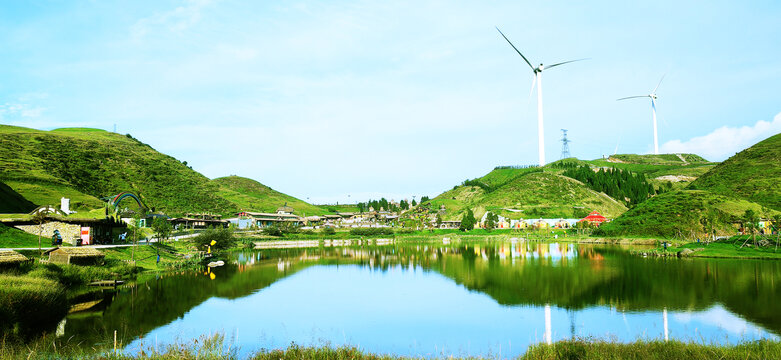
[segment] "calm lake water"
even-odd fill
[[[370,352],[420,356],[469,355],[517,356],[524,353],[530,344],[576,337],[597,337],[627,341],[665,338],[724,343],[763,338],[777,339],[781,329],[781,285],[781,262],[744,260],[643,258],[630,256],[620,247],[528,242],[459,243],[455,244],[428,243],[254,251],[236,254],[229,264],[210,273],[204,271],[166,275],[114,291],[85,295],[85,300],[103,300],[90,310],[70,314],[58,325],[57,334],[89,345],[111,340],[115,329],[126,342],[125,351],[136,352],[141,347],[160,347],[173,342],[186,342],[204,335],[223,333],[228,344],[245,355],[261,349],[284,348],[293,342],[304,345],[353,345]]]

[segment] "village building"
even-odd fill
[[[461,221],[441,221],[440,226],[439,224],[439,229],[459,229],[461,225]]]
[[[585,222],[591,225],[599,226],[604,222],[608,221],[606,217],[602,216],[599,212],[595,211],[592,211],[589,215],[579,221],[580,222]]]
[[[25,262],[30,261],[28,258],[15,251],[11,250],[0,250],[0,268],[8,268],[15,267]]]
[[[195,213],[185,213],[183,217],[167,219],[175,229],[196,229],[219,228],[227,228],[230,222],[222,219],[221,215]]]
[[[44,252],[44,255],[49,254],[49,263],[60,264],[89,265],[93,265],[101,263],[105,256],[102,252],[92,247],[58,247]]]

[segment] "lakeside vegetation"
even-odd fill
[[[218,334],[210,336],[202,337],[189,343],[177,343],[158,348],[153,346],[148,346],[134,355],[112,350],[110,339],[98,345],[104,350],[97,354],[86,352],[59,339],[23,346],[3,341],[0,345],[0,357],[7,359],[75,358],[87,360],[94,359],[139,360],[198,359],[224,359],[228,360],[244,358],[254,360],[397,360],[424,359],[419,356],[401,356],[370,353],[353,346],[302,346],[294,343],[284,349],[268,349],[255,352],[247,356],[240,357],[236,348],[227,344],[223,335]],[[577,338],[555,342],[551,345],[541,344],[532,345],[524,354],[513,358],[518,360],[621,359],[629,359],[679,360],[683,358],[695,360],[725,359],[756,360],[777,358],[781,357],[781,342],[769,340],[748,341],[733,345],[728,345],[675,341],[649,340],[639,340],[629,343],[621,343],[607,340],[590,338],[586,339]],[[440,354],[434,358],[461,359],[495,359],[493,355],[464,357]]]

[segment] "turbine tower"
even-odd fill
[[[540,167],[546,165],[544,150],[544,138],[543,115],[542,86],[542,72],[546,67],[542,64],[535,68],[531,63],[510,41],[501,31],[497,26],[496,28],[502,36],[524,60],[529,65],[533,72],[534,76],[532,87],[533,92],[536,83],[537,91],[538,133],[538,143],[539,163]],[[585,60],[587,59],[578,59],[562,62],[547,66],[548,69],[558,66],[577,61]]]
[[[656,102],[657,98],[656,91],[664,78],[664,75],[663,75],[656,87],[652,91],[649,95],[632,96],[623,98],[616,99],[618,101],[636,98],[643,98],[647,97],[651,99],[652,113],[653,127],[654,149],[654,154],[659,154],[658,144],[657,125],[656,106]]]
[[[571,157],[568,143],[572,142],[567,138],[567,129],[561,129],[563,136],[561,140],[562,142],[562,150],[561,154],[560,159],[565,159]]]

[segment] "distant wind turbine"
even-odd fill
[[[542,72],[546,67],[542,64],[535,68],[531,63],[510,41],[501,31],[497,26],[496,28],[503,37],[533,70],[534,78],[531,91],[533,92],[536,84],[537,88],[538,102],[537,106],[538,110],[538,141],[539,163],[540,167],[546,165],[544,150],[544,138],[543,115],[542,86]],[[558,66],[577,61],[585,60],[587,59],[578,59],[562,62],[547,66],[548,69]]]
[[[657,96],[656,91],[661,83],[665,76],[664,74],[659,82],[650,94],[646,95],[637,96],[633,96],[622,98],[616,99],[618,101],[636,98],[642,98],[649,97],[651,100],[652,111],[653,125],[654,149],[654,154],[659,154],[658,142],[657,127],[656,104]]]

